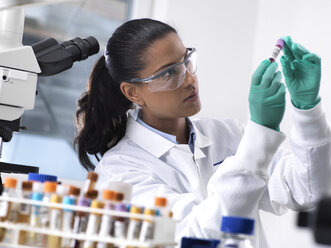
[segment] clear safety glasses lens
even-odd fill
[[[187,70],[189,72],[191,76],[196,76],[197,70],[197,55],[195,51],[193,51],[183,62],[178,64],[174,66],[171,66],[167,69],[158,77],[148,82],[148,86],[150,90],[155,92],[158,91],[167,91],[174,90],[181,86],[183,83],[185,79],[186,74]]]

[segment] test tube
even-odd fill
[[[78,210],[74,218],[73,234],[74,233],[83,233],[85,232],[88,220],[88,213],[79,211]],[[90,199],[84,198],[80,198],[78,202],[78,206],[89,207],[91,202]],[[80,246],[80,240],[78,240],[72,239],[70,243],[70,248],[79,248]]]
[[[271,63],[275,61],[278,56],[280,52],[283,48],[284,44],[285,43],[283,39],[278,39],[273,50],[271,57],[269,59]]]
[[[114,219],[115,219],[114,224],[114,237],[116,238],[120,238],[124,239],[126,237],[127,229],[127,225],[126,218],[117,216],[115,216]],[[115,209],[117,211],[125,212],[127,211],[127,207],[126,204],[122,203],[117,203]]]
[[[41,215],[40,217],[41,206],[37,205],[33,205],[31,206],[30,225],[32,227],[41,227]],[[37,233],[33,232],[29,232],[27,236],[26,246],[27,245],[38,247],[39,247],[43,246],[42,241],[42,234]],[[33,191],[31,199],[37,201],[42,201],[43,197],[43,184],[40,182],[36,182],[36,180],[33,184],[32,191]]]
[[[56,192],[57,182],[53,182],[47,181],[44,184],[44,193],[43,202],[45,203],[49,203],[51,199],[52,194],[53,194]],[[43,227],[48,227],[49,225],[49,208],[45,206],[44,206],[40,208],[41,213],[40,211],[41,222]]]
[[[90,205],[91,203],[91,201],[96,199],[98,196],[98,191],[96,190],[89,190],[85,195],[84,199],[85,198],[90,200]]]
[[[140,234],[139,239],[140,242],[144,242],[152,240],[154,235],[154,225],[153,221],[147,218],[143,220],[142,226]],[[144,211],[144,215],[151,216],[155,216],[155,211],[154,209],[146,208]]]
[[[93,235],[97,234],[100,226],[101,216],[101,214],[93,212],[93,207],[94,209],[98,208],[102,208],[104,207],[104,203],[96,200],[93,200],[91,204],[91,208],[92,208],[89,218],[86,231],[86,235]],[[95,242],[91,241],[85,241],[83,247],[86,248],[93,248],[96,246]]]
[[[51,196],[56,193],[57,183],[57,182],[46,181],[45,183],[44,181],[44,192],[43,203],[49,203],[51,200]],[[40,214],[41,226],[45,228],[48,228],[50,223],[50,210],[48,206],[42,206],[40,209]],[[47,235],[43,235],[43,246],[47,247]]]
[[[127,239],[130,240],[139,240],[139,237],[141,226],[142,221],[139,218],[131,217],[130,218],[127,235]],[[132,214],[141,214],[142,210],[140,207],[132,206],[131,205],[130,212]]]
[[[114,201],[118,203],[122,202],[124,199],[124,194],[120,192],[116,192]]]
[[[74,211],[73,210],[64,208],[63,211],[63,212],[62,231],[65,232],[69,233],[72,232],[73,226],[74,215]],[[70,196],[65,196],[63,199],[63,204],[71,205],[75,205],[76,201],[76,199]],[[70,239],[64,238],[62,238],[61,248],[70,248]]]
[[[50,229],[53,230],[61,230],[61,226],[62,224],[61,222],[62,218],[61,209],[59,208],[50,208]],[[61,243],[61,238],[57,236],[55,236],[49,235],[47,241],[47,247],[50,248],[56,248],[60,247]],[[61,203],[62,197],[58,195],[54,194],[52,194],[50,202],[53,203]]]
[[[18,217],[18,222],[21,223],[29,223],[31,209],[31,205],[22,203],[20,205]],[[21,198],[30,200],[32,196],[32,189],[33,183],[30,181],[25,181],[23,182],[22,183],[22,189]],[[19,244],[23,245],[26,241],[26,235],[27,233],[28,232],[20,230],[22,231],[19,231]]]
[[[79,199],[80,192],[80,188],[76,187],[71,185],[69,188],[69,194],[68,192],[69,197],[74,199],[75,201],[74,205],[75,204],[76,204],[78,197]]]
[[[56,188],[56,194],[62,199],[60,199],[62,203],[62,201],[63,197],[67,195],[68,195],[69,191],[69,185],[58,184]]]
[[[102,217],[99,234],[100,237],[105,237],[110,236],[113,231],[113,225],[114,220],[113,216],[108,214],[104,214]],[[105,189],[103,192],[103,198],[105,202],[105,206],[104,207],[105,209],[114,210],[115,208],[115,203],[114,203],[116,196],[116,192],[114,191]],[[112,246],[110,245],[102,242],[98,242],[97,247],[98,248],[109,248]]]
[[[95,186],[96,183],[98,178],[98,174],[94,172],[89,172],[83,188],[83,192],[82,192],[84,197],[86,197],[87,192],[89,191],[94,190]]]
[[[154,204],[156,208],[160,211],[160,215],[164,217],[169,217],[170,213],[169,209],[167,207],[167,198],[163,197],[155,197],[155,201]]]

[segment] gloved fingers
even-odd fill
[[[277,83],[278,81],[278,83],[281,82],[282,76],[280,71],[277,71],[274,75],[272,79],[273,80],[268,81],[266,80],[265,82],[261,83],[260,87],[258,88],[268,88],[273,85]]]
[[[267,69],[271,62],[268,60],[263,60],[255,71],[252,76],[251,85],[254,86],[259,85],[261,81],[262,77]]]
[[[292,82],[294,79],[294,75],[291,67],[291,63],[290,62],[286,56],[282,56],[280,60],[282,66],[282,70],[285,78],[285,82],[287,81]]]
[[[313,64],[315,64],[320,65],[321,63],[321,59],[318,55],[311,53],[307,54],[306,54],[302,56],[302,59],[305,61],[307,61]]]
[[[286,89],[285,85],[282,83],[280,83],[280,86],[276,94],[277,95],[285,99],[284,100],[285,102]]]
[[[259,85],[263,88],[266,88],[270,86],[277,70],[278,65],[275,61],[274,63],[271,63],[271,64],[265,71],[262,77],[261,84]]]
[[[290,36],[286,36],[288,37],[282,37],[282,38],[284,41],[283,51],[284,55],[288,58],[289,61],[293,61],[295,58],[295,57],[291,49],[292,49],[292,44],[293,44]]]
[[[279,103],[285,102],[285,100],[286,88],[284,84],[279,82],[277,82],[270,87],[273,88],[273,94],[269,94],[271,95],[266,98],[265,97],[265,102],[273,103],[274,104],[276,100]]]
[[[293,54],[295,58],[295,59],[300,60],[302,59],[303,55],[309,54],[309,51],[305,48],[299,44],[295,43],[292,43],[292,48],[291,46],[293,53]]]

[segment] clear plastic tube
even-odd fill
[[[37,205],[32,205],[31,207],[30,222],[30,226],[33,227],[41,227],[41,219],[40,212],[41,206]],[[30,246],[41,247],[43,246],[42,239],[42,234],[37,233],[33,232],[29,232],[27,236],[27,239],[26,244]],[[41,201],[42,201],[43,197],[43,184],[39,182],[35,182],[34,181],[33,186],[32,200]]]
[[[154,233],[154,222],[149,219],[144,219],[141,229],[139,239],[140,242],[145,242],[153,239]],[[144,215],[155,216],[155,211],[154,209],[150,209],[146,208],[144,211]]]
[[[63,211],[62,230],[62,231],[67,232],[72,232],[73,228],[74,212],[73,210],[65,209],[64,207]],[[74,205],[75,205],[76,200],[74,197],[66,196],[63,199],[63,204]],[[61,243],[61,247],[64,248],[69,248],[70,246],[70,239],[63,238]]]
[[[123,217],[115,217],[114,226],[114,237],[117,238],[124,238],[126,237],[127,229],[127,223],[125,218]],[[117,203],[116,206],[116,211],[120,211],[125,212],[127,211],[127,208],[126,204],[122,203]]]
[[[20,204],[18,219],[18,222],[21,223],[29,223],[30,219],[31,207],[31,205],[21,203],[23,204]],[[30,181],[24,181],[26,182],[22,182],[22,187],[21,196],[19,196],[23,199],[31,199],[32,195],[32,189],[33,183]],[[20,231],[19,234],[19,244],[23,245],[24,244],[25,244],[27,236],[27,232],[25,231]]]
[[[94,235],[98,233],[100,226],[101,218],[101,214],[96,213],[92,210],[89,216],[89,218],[86,231],[86,235]],[[104,203],[96,200],[93,200],[91,204],[91,208],[102,208],[104,207]],[[83,248],[93,248],[96,246],[95,242],[89,241],[85,241],[84,244]]]
[[[52,230],[61,230],[62,222],[61,224],[62,218],[62,212],[60,208],[51,208],[50,211],[50,227],[48,227]],[[61,238],[57,236],[55,236],[49,235],[47,239],[47,247],[50,248],[56,248],[60,247],[61,243]],[[54,194],[53,194],[51,198],[51,203],[60,203],[62,198],[61,196]]]
[[[142,223],[140,219],[134,218],[130,218],[129,224],[128,226],[127,239],[130,240],[139,240],[139,236],[141,228],[141,223]],[[130,213],[135,214],[141,214],[142,211],[140,207],[132,206],[131,205]]]
[[[280,52],[283,48],[284,44],[285,43],[283,39],[278,39],[273,50],[271,57],[269,59],[271,63],[275,61],[277,58]]]
[[[102,216],[99,234],[100,237],[105,237],[109,236],[113,234],[114,219],[112,215],[105,214]],[[114,210],[115,208],[116,191],[108,190],[107,189],[103,191],[103,198],[105,201],[105,209]],[[110,246],[109,244],[101,242],[98,242],[97,247],[98,248],[109,248]]]
[[[85,232],[87,226],[88,218],[88,213],[84,212],[80,212],[78,211],[75,216],[74,220],[73,233],[81,233]],[[78,206],[82,206],[89,207],[90,205],[91,200],[86,198],[80,198],[78,202]],[[79,248],[80,246],[81,241],[72,239],[70,245],[71,248]]]

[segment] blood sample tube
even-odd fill
[[[284,40],[282,39],[278,39],[275,45],[274,49],[270,58],[269,59],[271,63],[275,61],[278,56],[280,52],[283,48],[284,44]]]

